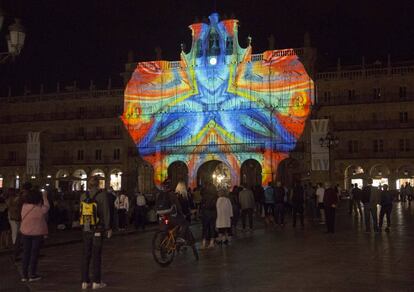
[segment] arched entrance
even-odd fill
[[[227,188],[231,187],[231,174],[230,170],[226,164],[220,161],[216,160],[213,160],[206,162],[200,166],[197,172],[197,183],[199,186],[203,186],[207,183],[213,183],[216,187],[223,188]]]
[[[301,179],[301,173],[300,166],[299,162],[295,159],[291,158],[287,158],[287,159],[281,161],[279,165],[278,164],[277,177],[277,181],[280,181],[284,186],[291,187],[295,181],[300,181]]]
[[[77,191],[83,191],[87,189],[87,176],[86,172],[82,169],[78,169],[73,173],[73,177],[72,190]]]
[[[254,186],[263,184],[262,183],[262,168],[260,164],[257,160],[253,159],[248,159],[242,163],[240,171],[240,184],[247,187],[251,188]]]
[[[168,168],[168,177],[171,181],[173,189],[175,189],[175,188],[178,183],[178,182],[183,181],[187,186],[188,184],[188,168],[186,164],[184,162],[180,161],[174,161]]]
[[[69,177],[70,175],[68,171],[64,169],[60,169],[56,174],[56,178],[55,185],[56,188],[61,190],[62,191],[66,191],[70,190],[70,182]]]
[[[121,170],[117,169],[113,169],[110,174],[110,187],[112,187],[114,191],[118,191],[121,190],[122,180],[122,174]]]
[[[388,167],[384,165],[380,164],[375,164],[377,165],[372,166],[370,172],[369,171],[370,176],[373,180],[373,186],[381,186],[385,184],[389,185],[390,171]]]
[[[91,177],[96,176],[98,178],[99,182],[99,188],[101,189],[105,189],[105,173],[100,169],[96,169],[92,171],[90,175]]]
[[[364,184],[364,180],[366,176],[365,171],[362,166],[356,165],[349,165],[345,170],[344,177],[345,179],[344,184],[345,188],[349,190],[352,189],[353,185],[357,184],[359,188],[362,188]]]

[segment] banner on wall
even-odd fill
[[[40,170],[40,132],[29,132],[28,134],[27,145],[27,156],[26,171],[27,175],[35,175],[39,174]]]
[[[312,171],[329,171],[329,151],[328,147],[322,147],[320,143],[320,138],[325,138],[328,132],[329,119],[315,119],[311,121],[311,151]]]

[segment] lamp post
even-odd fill
[[[13,24],[9,25],[8,30],[9,28],[9,34],[6,36],[8,52],[0,52],[0,64],[5,63],[9,58],[13,58],[19,55],[24,45],[26,35],[24,27],[21,23],[20,19],[16,18]],[[0,32],[4,22],[5,15],[2,9],[0,7]]]
[[[332,169],[331,164],[332,166],[331,159],[331,149],[333,149],[338,146],[339,142],[339,138],[332,133],[330,132],[328,132],[325,137],[321,137],[319,140],[321,147],[325,147],[328,148],[329,160],[329,179],[331,183],[332,181]]]

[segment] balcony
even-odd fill
[[[335,151],[334,158],[337,159],[401,159],[414,158],[414,152],[413,150],[409,151],[403,151],[405,152],[400,151],[397,149],[386,149],[385,148],[383,152],[374,152],[373,150],[369,149],[362,149],[356,153],[352,153]]]
[[[0,160],[0,167],[4,167],[19,166],[25,166],[26,164],[26,160],[19,159],[14,161],[9,160],[5,159],[4,160]]]
[[[102,156],[102,160],[96,160],[94,156],[87,156],[82,160],[78,160],[74,157],[56,157],[52,159],[52,164],[55,165],[80,165],[89,164],[87,165],[94,164],[118,164],[122,162],[119,160],[115,160],[110,156]]]
[[[105,132],[101,134],[100,135],[95,133],[89,133],[82,135],[77,134],[73,133],[67,133],[53,134],[52,137],[52,141],[54,142],[58,142],[79,141],[83,141],[104,140],[117,140],[122,139],[122,134],[117,135],[112,133]]]
[[[393,93],[387,94],[388,93],[383,94],[379,99],[375,99],[368,94],[361,96],[355,96],[351,101],[347,95],[343,95],[331,96],[329,100],[325,101],[323,97],[323,92],[319,92],[319,96],[317,104],[319,106],[328,106],[345,105],[368,104],[377,104],[386,103],[399,102],[397,103],[404,102],[414,102],[414,92],[407,92],[407,97],[403,97],[397,96]]]
[[[406,129],[414,129],[414,121],[409,120],[409,121],[403,123],[398,120],[388,120],[375,122],[371,120],[372,121],[361,121],[333,122],[333,126],[335,131],[354,131],[371,130]]]

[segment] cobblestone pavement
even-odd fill
[[[414,259],[412,250],[414,239],[414,205],[396,203],[393,212],[393,226],[390,233],[365,233],[361,219],[357,216],[348,215],[344,206],[337,212],[337,234],[324,234],[325,226],[306,221],[304,230],[292,228],[290,219],[284,230],[276,229],[267,229],[259,224],[253,233],[243,233],[229,246],[200,251],[200,262],[195,262],[191,251],[178,255],[170,267],[162,268],[155,264],[150,253],[152,232],[117,237],[105,242],[104,250],[103,279],[109,286],[101,291],[346,291],[414,291]],[[39,265],[39,272],[45,277],[41,281],[27,286],[19,284],[19,277],[16,266],[9,264],[7,257],[1,257],[0,291],[80,291],[80,264],[81,244],[74,243],[66,245],[44,249]],[[199,235],[199,227],[193,225],[192,229]]]

